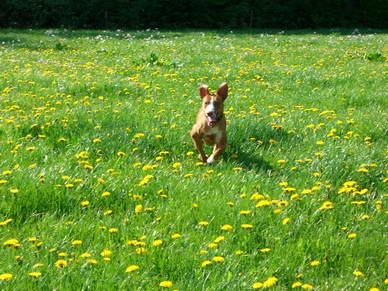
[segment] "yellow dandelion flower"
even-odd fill
[[[108,249],[104,249],[100,254],[101,256],[106,257],[110,256],[112,253],[113,252]]]
[[[74,245],[81,245],[82,244],[82,240],[73,240],[71,244]]]
[[[111,195],[111,193],[107,191],[104,191],[101,195],[102,197],[106,197]]]
[[[290,219],[291,218],[285,218],[282,220],[282,224],[284,225],[289,223]]]
[[[291,287],[293,288],[297,288],[302,286],[302,283],[298,281],[296,282],[294,282]]]
[[[244,170],[243,169],[242,167],[241,167],[236,167],[232,169],[237,172]]]
[[[201,226],[205,226],[209,225],[209,222],[205,221],[201,221],[197,224]]]
[[[228,224],[226,224],[222,226],[221,229],[221,230],[230,231],[234,228],[230,225]]]
[[[214,256],[212,260],[215,262],[223,262],[225,259],[223,257],[219,256],[215,256],[215,258]]]
[[[143,207],[140,203],[139,205],[136,205],[135,208],[135,213],[139,213],[143,211]]]
[[[88,259],[85,261],[89,264],[97,264],[98,263],[97,260],[93,259]]]
[[[137,265],[131,265],[127,267],[125,272],[130,273],[128,272],[132,272],[138,270],[139,270],[140,267]]]
[[[177,233],[175,233],[171,235],[171,238],[176,239],[180,238],[181,236],[181,234]]]
[[[310,261],[310,266],[317,266],[321,264],[320,261],[316,260],[315,260],[311,262]]]
[[[163,241],[159,239],[158,240],[154,240],[152,244],[152,245],[156,247],[157,246],[159,246],[163,244]]]
[[[353,239],[357,237],[357,234],[355,233],[350,233],[350,235],[349,233],[347,237],[350,239]]]
[[[259,289],[263,287],[263,283],[259,282],[255,282],[254,284],[253,282],[252,288],[255,289]]]
[[[263,286],[264,288],[269,287],[270,287],[276,284],[278,280],[276,277],[270,277],[265,281],[263,282]]]
[[[2,244],[5,246],[13,247],[16,248],[20,247],[20,244],[18,240],[16,239],[10,239],[6,241]]]
[[[41,276],[43,274],[40,272],[32,272],[28,273],[29,276],[35,278],[37,278]]]
[[[212,264],[212,262],[208,260],[206,260],[201,263],[201,267],[205,267],[211,264]]]
[[[55,263],[55,266],[59,268],[66,267],[68,264],[66,260],[60,259],[61,260],[57,260]]]
[[[89,206],[90,202],[86,200],[82,201],[80,203],[81,206],[85,207]]]
[[[356,275],[354,276],[359,277],[364,276],[364,273],[360,272],[362,271],[355,270],[353,273],[353,275]]]
[[[171,281],[164,281],[160,282],[159,286],[161,287],[170,288],[174,285],[173,284]]]
[[[262,253],[266,253],[271,251],[271,249],[269,248],[264,248],[260,249],[261,254]]]
[[[87,253],[83,253],[79,256],[82,258],[87,258],[91,257],[91,254],[86,252]]]
[[[8,281],[12,279],[13,277],[14,276],[10,273],[2,273],[4,274],[0,274],[0,281]]]
[[[251,224],[243,224],[242,223],[241,228],[246,229],[252,229],[253,227],[253,225]]]
[[[313,289],[313,286],[310,284],[306,283],[300,286],[302,287],[300,288],[305,289]]]

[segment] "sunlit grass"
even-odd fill
[[[46,289],[153,290],[167,288],[183,290],[241,290],[257,288],[289,289],[354,290],[384,289],[387,282],[384,262],[387,183],[387,137],[386,34],[347,35],[309,32],[281,33],[118,31],[6,31],[0,31],[0,240],[1,245],[0,288],[12,290]],[[228,122],[228,147],[220,162],[213,166],[205,166],[198,160],[189,135],[200,101],[197,90],[199,84],[206,83],[214,90],[223,81],[229,82],[230,93],[225,105]]]

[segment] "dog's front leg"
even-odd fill
[[[214,146],[212,155],[207,159],[207,163],[210,164],[214,163],[224,151],[225,149],[226,143],[226,139],[225,137],[222,141]]]
[[[206,154],[204,153],[203,146],[203,141],[201,136],[197,133],[191,133],[191,135],[194,145],[196,149],[199,153],[199,157],[201,161],[206,162],[207,160]]]

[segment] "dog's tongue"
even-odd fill
[[[207,116],[208,125],[212,127],[213,126],[216,124],[216,118],[209,116]]]

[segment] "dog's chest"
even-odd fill
[[[210,139],[214,140],[215,143],[219,143],[221,139],[222,135],[222,131],[220,130],[218,126],[215,126],[205,133],[205,139]]]

